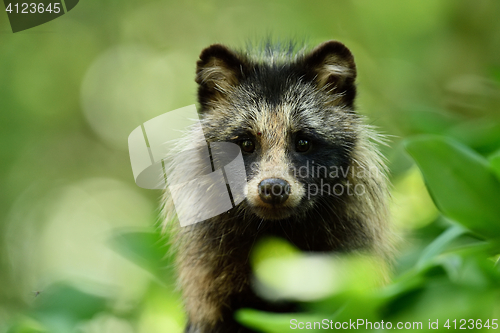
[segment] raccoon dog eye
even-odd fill
[[[306,152],[311,148],[311,144],[309,140],[305,139],[298,139],[296,142],[296,147],[295,147],[297,152],[301,152],[302,153]]]
[[[248,153],[252,153],[255,149],[255,145],[253,141],[248,139],[240,142],[241,149],[245,152]]]

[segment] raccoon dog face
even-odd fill
[[[240,145],[245,163],[247,175],[247,199],[238,208],[254,214],[262,219],[275,220],[298,216],[318,207],[333,199],[342,202],[342,195],[332,193],[332,186],[345,183],[346,179],[338,173],[332,176],[332,170],[347,170],[351,163],[352,155],[356,142],[359,119],[353,109],[356,71],[353,55],[342,43],[330,41],[320,45],[308,53],[301,52],[297,54],[267,49],[260,55],[233,51],[220,44],[212,45],[203,51],[197,64],[196,80],[199,85],[198,95],[203,126],[207,140],[233,142]]]

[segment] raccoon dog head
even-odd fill
[[[324,204],[327,199],[330,206],[332,197],[340,203],[342,199],[332,193],[331,186],[345,182],[345,177],[332,176],[332,168],[347,169],[351,162],[352,151],[355,147],[359,120],[353,108],[356,91],[355,86],[356,69],[352,53],[340,42],[328,41],[318,46],[309,53],[281,51],[268,47],[257,56],[249,52],[234,51],[220,44],[213,45],[203,50],[197,63],[196,81],[199,85],[198,94],[202,123],[207,140],[233,142],[240,145],[247,172],[247,198],[238,208],[253,213],[263,219],[275,220],[300,215]],[[324,191],[326,184],[330,186],[328,193]]]

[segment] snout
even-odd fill
[[[262,180],[258,187],[259,191],[259,195],[262,201],[268,204],[277,205],[282,204],[289,198],[290,192],[290,184],[286,181],[282,179],[278,178],[270,178]]]

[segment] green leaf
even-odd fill
[[[450,227],[425,248],[416,266],[420,269],[427,265],[434,258],[438,255],[454,240],[465,232],[466,230],[462,227],[458,225],[453,225],[455,226]]]
[[[500,150],[498,150],[498,151],[491,155],[489,159],[491,167],[493,171],[499,180],[500,180]]]
[[[412,109],[405,113],[405,123],[413,133],[441,134],[452,127],[460,123],[462,117],[457,116],[457,115],[446,111],[425,106],[414,106]]]
[[[500,123],[491,119],[481,119],[477,120],[463,122],[460,124],[451,128],[445,132],[445,135],[473,149],[483,155],[487,155],[497,150],[500,144]]]
[[[492,68],[491,69],[491,76],[493,79],[499,83],[500,83],[500,66],[496,66]]]
[[[162,281],[169,280],[173,277],[172,269],[174,264],[168,259],[172,259],[166,255],[169,251],[167,244],[168,240],[164,238],[157,232],[139,231],[119,231],[114,234],[110,240],[111,245],[114,249],[125,257],[154,275]]]
[[[443,214],[466,227],[473,232],[487,239],[500,238],[500,182],[494,175],[487,160],[467,147],[447,138],[431,135],[423,135],[405,142],[407,151],[414,159],[422,172],[430,193],[436,205]]]

